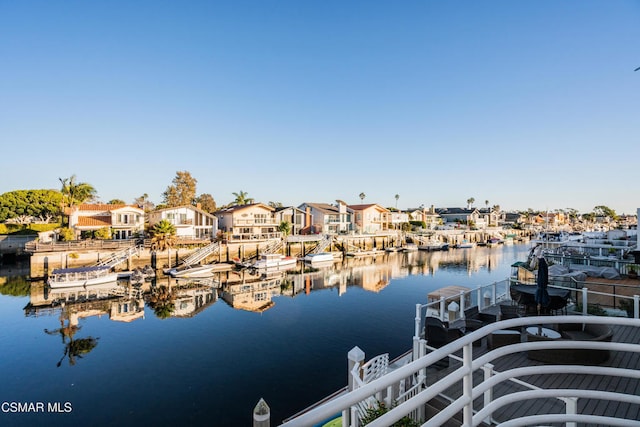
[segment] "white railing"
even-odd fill
[[[475,426],[491,418],[496,410],[505,405],[515,404],[536,396],[553,397],[566,401],[564,414],[533,414],[509,421],[510,425],[528,425],[541,422],[562,421],[569,424],[593,422],[608,425],[637,425],[637,421],[604,416],[597,416],[577,413],[577,399],[594,397],[592,391],[579,389],[538,389],[508,394],[497,399],[491,399],[493,388],[500,383],[521,375],[551,375],[561,372],[573,372],[581,374],[615,376],[640,379],[640,372],[636,370],[596,366],[565,365],[559,366],[553,365],[521,367],[498,373],[491,370],[491,362],[500,357],[529,350],[579,349],[606,350],[635,353],[640,356],[640,344],[565,340],[527,342],[499,347],[473,360],[472,343],[488,336],[494,331],[530,325],[576,323],[640,327],[640,323],[636,319],[590,316],[543,316],[512,319],[495,322],[488,325],[390,372],[386,375],[360,387],[283,424],[288,427],[313,425],[338,413],[348,414],[349,408],[384,391],[409,377],[420,376],[423,370],[445,357],[462,349],[462,365],[448,375],[387,412],[369,424],[370,427],[382,427],[391,425],[406,416],[420,410],[430,401],[461,381],[463,394],[435,416],[426,422],[422,426],[440,426],[456,414],[463,412],[463,426]],[[640,405],[640,396],[622,393],[598,392],[597,398],[607,400],[611,399]],[[473,373],[479,369],[488,372],[486,380],[473,387]],[[474,414],[473,400],[484,396],[484,406]],[[421,340],[421,347],[426,345],[426,340]]]

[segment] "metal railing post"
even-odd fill
[[[421,320],[421,304],[416,304],[415,328],[414,332],[413,343],[413,350],[412,354],[413,356],[413,360],[417,359],[419,352],[419,343],[421,331],[420,332]]]
[[[482,368],[484,375],[484,381],[488,381],[493,374],[494,365],[490,363],[486,363]],[[484,392],[484,407],[486,407],[492,402],[493,398],[493,388],[489,388],[488,390]],[[489,425],[493,424],[492,423],[492,416],[490,415],[483,421]]]
[[[445,321],[445,315],[444,317],[445,311],[445,299],[446,298],[442,297],[440,299],[440,319],[441,321]]]
[[[587,307],[588,303],[588,288],[584,287],[582,289],[582,314],[586,316],[588,313]]]
[[[633,296],[634,300],[634,318],[636,319],[640,318],[640,295],[635,295]]]
[[[460,308],[460,318],[464,319],[464,312],[466,308],[465,305],[465,293],[466,292],[462,291],[460,293],[460,304],[459,302]]]
[[[469,397],[469,402],[466,403],[463,409],[463,427],[471,427],[473,424],[473,399],[471,399],[473,388],[472,351],[473,353],[472,342],[471,342],[463,347],[463,365],[467,372],[463,379],[463,395]]]
[[[576,415],[577,413],[577,406],[578,398],[574,397],[567,397],[562,399],[565,403],[565,413],[568,415]],[[567,422],[565,427],[577,427],[577,423],[573,422]]]
[[[493,282],[492,287],[492,304],[494,304],[495,305],[497,301],[497,282]]]

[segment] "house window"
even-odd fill
[[[257,224],[263,224],[267,223],[267,215],[265,214],[255,214],[254,216],[256,225]]]

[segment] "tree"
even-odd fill
[[[68,216],[72,208],[85,202],[94,199],[97,192],[93,186],[87,183],[81,182],[77,182],[75,174],[68,178],[58,178],[61,183],[62,203],[63,212],[67,207],[69,210]]]
[[[0,223],[9,219],[16,218],[22,215],[42,219],[47,221],[59,215],[62,201],[62,195],[59,191],[53,190],[16,190],[0,195]]]
[[[205,211],[209,213],[214,213],[217,209],[216,203],[212,195],[207,193],[204,193],[196,198],[196,204],[200,204],[200,208]]]
[[[291,231],[291,224],[287,221],[283,221],[279,224],[278,229],[283,235],[285,237],[289,235]]]
[[[395,197],[396,202],[395,207],[397,211],[397,206],[399,198],[400,197],[399,194],[396,194]]]
[[[276,202],[270,201],[268,202],[268,206],[269,206],[273,208],[282,208],[283,206],[284,205],[280,202]]]
[[[232,203],[232,205],[244,205],[253,203],[254,199],[252,198],[248,198],[248,193],[241,190],[242,191],[232,193],[233,196],[235,196],[235,200]]]
[[[149,212],[153,210],[155,206],[154,203],[149,200],[148,195],[149,194],[145,193],[143,195],[135,199],[133,203],[137,206],[144,210],[145,212]]]
[[[112,233],[110,227],[102,227],[94,232],[94,237],[99,240],[106,240],[111,239],[112,235]]]
[[[172,185],[168,186],[163,195],[163,203],[168,207],[174,207],[188,205],[194,205],[196,193],[196,188],[197,180],[191,176],[190,172],[184,171],[178,171],[175,178],[172,181]]]
[[[75,240],[75,233],[72,229],[68,227],[65,227],[60,229],[59,235],[61,240],[64,241],[71,241]]]
[[[362,191],[359,195],[359,197],[361,200],[361,202],[364,201],[364,200],[366,196],[367,195],[363,192]]]
[[[473,204],[475,201],[476,200],[472,197],[471,196],[468,200],[467,198],[467,207],[470,208],[471,208]]]
[[[614,210],[608,207],[603,205],[599,205],[594,208],[594,213],[596,216],[605,217],[612,218],[610,219],[617,220],[618,216]]]
[[[125,205],[126,203],[126,202],[120,199],[113,199],[108,202],[107,203],[107,204],[112,205]]]

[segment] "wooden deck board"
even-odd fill
[[[562,375],[550,375],[528,376],[519,379],[541,388],[574,388],[578,389],[612,391],[630,394],[640,394],[640,381],[624,377],[619,378],[604,376],[566,374]],[[494,420],[505,421],[533,413],[564,413],[564,402],[558,399],[531,399],[516,405],[508,405],[494,412]],[[588,413],[598,415],[613,416],[635,420],[640,416],[640,405],[635,405],[622,402],[611,402],[598,399],[579,399],[578,408],[581,413]],[[542,363],[528,359],[526,352],[521,352],[503,357],[493,362],[495,371],[503,371],[521,366],[542,365]],[[601,366],[623,367],[631,369],[640,369],[640,359],[634,354],[623,352],[612,352],[612,357]],[[640,343],[640,328],[613,326],[614,331],[613,342]],[[523,391],[523,387],[511,382],[506,382],[494,388],[494,397],[498,397],[514,391]],[[449,372],[460,366],[459,362],[452,361],[448,369],[440,371],[430,371],[429,378],[431,384],[441,378],[445,372]],[[461,396],[463,384],[459,383],[447,390],[446,394],[454,399]],[[485,339],[481,347],[474,347],[474,359],[488,352]],[[474,385],[478,384],[483,378],[482,371],[474,373]],[[474,403],[477,410],[482,404],[482,398],[478,398]]]

